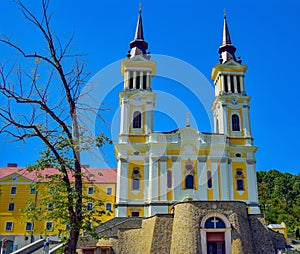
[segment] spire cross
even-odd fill
[[[190,114],[188,111],[186,114],[186,127],[190,127]]]
[[[226,9],[224,7],[224,19],[226,16]]]
[[[139,3],[139,11],[141,14],[142,10],[142,3]]]

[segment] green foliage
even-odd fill
[[[61,176],[60,174],[56,174],[47,176],[46,182],[39,184],[39,188],[37,191],[38,196],[43,198],[40,200],[34,200],[40,202],[26,201],[26,208],[21,211],[24,213],[23,217],[28,221],[34,222],[37,221],[51,221],[55,222],[55,226],[58,231],[62,241],[67,241],[69,232],[71,227],[77,227],[82,231],[87,232],[95,238],[99,238],[95,231],[96,227],[102,223],[101,218],[102,215],[109,214],[109,212],[105,210],[104,203],[100,200],[90,195],[84,195],[87,191],[86,187],[83,187],[82,194],[83,204],[82,211],[83,219],[79,225],[70,224],[69,212],[68,210],[69,206],[75,206],[76,199],[78,194],[73,186],[72,187],[71,191],[67,191],[67,187],[65,183],[60,180]],[[87,209],[86,203],[92,203],[92,210]],[[41,229],[40,234],[47,234],[46,229]],[[69,201],[70,195],[74,203],[70,205]],[[95,196],[97,196],[97,192],[95,191]],[[66,227],[68,224],[70,227]]]
[[[261,205],[262,213],[265,214],[267,223],[279,223],[284,222],[287,226],[289,232],[295,235],[297,228],[300,228],[300,175],[295,175],[288,173],[282,173],[276,170],[271,170],[269,171],[263,171],[257,172],[258,190],[259,201]]]
[[[109,145],[113,144],[112,140],[110,138],[106,136],[102,133],[100,134],[95,138],[95,142],[97,147],[101,147],[105,145],[106,144],[111,144]]]
[[[39,184],[35,186],[36,191],[36,196],[44,198],[34,201],[27,201],[27,205],[23,212],[27,221],[35,222],[40,220],[57,222],[55,226],[59,233],[63,241],[67,241],[70,229],[75,228],[82,232],[86,232],[95,238],[99,236],[95,233],[95,228],[102,223],[101,216],[109,213],[105,209],[104,204],[99,196],[95,199],[90,195],[86,195],[87,192],[85,184],[93,184],[93,176],[84,170],[81,173],[75,170],[75,163],[76,157],[72,156],[74,145],[66,138],[62,135],[58,135],[53,138],[55,150],[59,155],[59,161],[52,150],[48,148],[41,152],[40,156],[35,165],[27,165],[28,172],[34,171],[38,177]],[[82,137],[80,142],[84,141],[85,148],[83,144],[75,149],[79,152],[84,150],[89,146],[95,145],[99,148],[107,143],[111,145],[112,141],[109,138],[102,134],[96,137]],[[82,219],[75,223],[70,223],[70,211],[73,212],[79,199],[82,199],[82,206],[78,212],[82,215]],[[83,187],[76,185],[75,180],[76,176],[81,176]],[[53,172],[49,175],[42,174],[43,169],[51,167]],[[87,202],[93,204],[93,209],[88,210],[86,206]],[[38,233],[47,234],[47,231],[44,230]],[[52,206],[49,208],[49,203]],[[95,192],[95,197],[97,196]],[[70,225],[70,227],[65,226]]]
[[[296,237],[296,239],[300,239],[300,229],[298,228],[297,228],[295,233]]]

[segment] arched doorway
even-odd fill
[[[207,233],[207,253],[210,254],[225,254],[225,243],[224,232],[217,233],[213,233],[209,232],[211,233]]]
[[[201,222],[201,227],[200,231],[201,237],[201,248],[203,254],[231,254],[231,228],[230,223],[227,218],[223,215],[218,213],[209,214],[204,217]]]

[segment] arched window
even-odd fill
[[[237,182],[237,190],[239,191],[244,190],[244,181],[242,179],[238,179]]]
[[[141,113],[139,111],[135,111],[133,115],[133,128],[141,128]]]
[[[238,191],[243,191],[244,189],[244,178],[243,169],[239,168],[237,169],[236,170],[236,187]]]
[[[185,189],[194,189],[194,177],[191,175],[187,175],[185,179]]]
[[[207,186],[208,188],[212,188],[212,178],[211,171],[207,171]]]
[[[168,188],[172,188],[172,172],[173,171],[169,170],[167,172],[167,186]]]
[[[232,117],[232,130],[235,131],[240,131],[240,129],[239,116],[237,114],[233,114]]]
[[[216,213],[208,214],[204,216],[200,224],[201,249],[201,253],[213,254],[218,253],[232,253],[231,234],[231,225],[227,217],[222,214]]]
[[[205,228],[215,228],[213,229],[220,228],[225,228],[225,223],[219,218],[215,217],[211,217],[207,219],[205,223]]]
[[[132,178],[132,190],[140,190],[140,176],[141,178],[139,168],[135,168],[133,169]]]

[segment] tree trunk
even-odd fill
[[[75,228],[76,229],[72,229],[71,227],[70,237],[67,242],[64,252],[64,253],[69,254],[76,254],[77,243],[79,238],[79,230]]]

